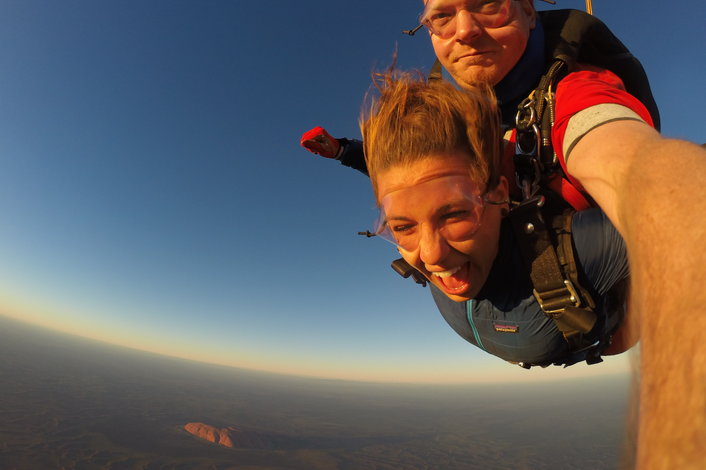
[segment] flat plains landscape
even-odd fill
[[[173,359],[61,334],[0,317],[0,464],[1,470],[94,469],[390,470],[403,469],[470,470],[474,469],[593,470],[620,468],[629,383],[626,377],[576,380],[536,384],[454,385],[394,385],[289,377]],[[193,436],[183,429],[191,421],[222,428],[235,427],[241,435],[258,436],[259,447],[227,448]]]

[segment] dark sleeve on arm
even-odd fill
[[[338,159],[344,166],[348,166],[361,172],[366,175],[368,175],[368,173],[363,150],[363,142],[358,140],[342,138],[339,141],[343,147],[343,151],[341,155]]]
[[[625,244],[623,239],[610,221],[600,209],[589,209],[584,211],[577,212],[574,216],[572,226],[574,247],[578,260],[579,267],[595,292],[602,296],[609,291],[612,287],[629,276],[629,268]]]

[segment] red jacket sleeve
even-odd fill
[[[580,70],[569,74],[558,83],[556,92],[555,121],[552,131],[552,139],[555,151],[565,173],[571,182],[579,189],[583,189],[579,183],[568,173],[563,152],[563,140],[570,118],[575,114],[594,105],[605,104],[617,104],[627,107],[639,115],[644,121],[653,126],[652,118],[645,106],[636,98],[627,92],[621,79],[616,75],[608,70],[583,65]]]

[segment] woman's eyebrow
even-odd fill
[[[386,216],[385,218],[385,222],[393,220],[394,221],[411,221],[412,219],[408,217],[400,216]]]
[[[453,210],[465,209],[465,205],[469,203],[468,199],[463,198],[458,200],[447,203],[435,210],[435,213],[441,213]]]
[[[433,210],[433,214],[437,214],[446,212],[454,210],[466,210],[468,204],[475,205],[475,203],[466,197],[460,196],[456,199],[451,201],[444,204]],[[391,215],[385,214],[385,222],[390,221],[413,221],[413,218],[401,215]]]

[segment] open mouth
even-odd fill
[[[438,283],[447,294],[457,295],[463,293],[468,290],[470,283],[469,274],[470,276],[470,263],[465,264],[445,271],[431,273],[438,281]]]

